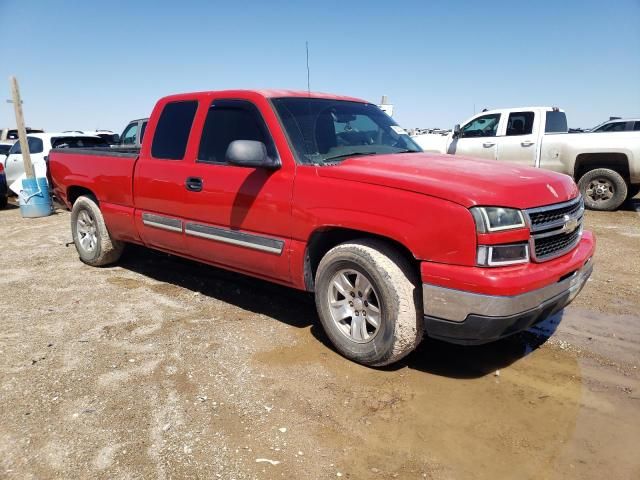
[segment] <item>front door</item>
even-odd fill
[[[194,187],[186,191],[185,198],[189,217],[184,221],[187,247],[191,256],[212,263],[229,266],[235,269],[286,282],[290,281],[288,251],[291,228],[291,200],[293,184],[293,165],[285,165],[275,170],[241,167],[228,164],[225,157],[228,146],[233,140],[251,140],[263,142],[270,157],[279,158],[278,152],[260,110],[253,103],[243,100],[215,99],[207,112],[195,162],[190,165],[188,180],[194,183]]]
[[[479,116],[471,120],[466,124],[461,127],[460,137],[452,139],[448,149],[447,153],[495,160],[497,156],[496,136],[500,119],[500,113],[494,113]]]

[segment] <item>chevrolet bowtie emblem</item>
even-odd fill
[[[577,229],[579,224],[577,219],[573,218],[572,219],[569,215],[565,215],[564,218],[565,223],[564,224],[562,228],[562,232],[567,233],[571,233]]]

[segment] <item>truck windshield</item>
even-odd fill
[[[403,129],[375,105],[348,101],[300,97],[298,98],[273,98],[273,104],[278,114],[298,159],[301,163],[318,164],[339,162],[350,156],[414,152],[422,151]]]

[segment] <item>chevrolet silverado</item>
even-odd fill
[[[411,352],[425,335],[455,343],[474,344],[489,342],[523,330],[560,310],[575,297],[591,273],[595,241],[591,233],[582,229],[583,201],[573,180],[565,175],[518,165],[497,166],[491,161],[424,153],[404,131],[374,104],[354,98],[304,92],[235,90],[174,95],[160,99],[152,112],[141,148],[128,150],[99,149],[51,150],[49,161],[55,193],[71,210],[71,232],[81,261],[98,267],[117,262],[126,243],[138,244],[314,293],[320,322],[337,350],[350,359],[371,366],[391,364]]]

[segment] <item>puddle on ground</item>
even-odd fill
[[[276,349],[256,355],[255,361],[261,364],[286,367],[284,377],[293,370],[308,378],[305,382],[288,377],[284,395],[298,400],[316,419],[317,436],[320,443],[345,453],[339,464],[353,478],[368,478],[375,472],[381,478],[440,478],[587,478],[575,470],[579,460],[580,472],[589,472],[589,463],[594,461],[593,451],[566,447],[583,441],[574,437],[578,417],[584,417],[582,369],[575,355],[553,346],[538,348],[543,341],[540,337],[527,333],[489,345],[477,347],[460,347],[426,339],[418,350],[399,365],[388,369],[370,369],[345,360],[323,343],[325,337],[314,327],[296,331],[296,345]],[[598,418],[582,433],[587,436],[598,434]],[[598,409],[598,402],[592,401],[588,408]],[[627,433],[633,444],[633,429]],[[595,418],[592,411],[586,418]],[[609,431],[618,428],[612,424]]]
[[[107,282],[113,285],[127,289],[136,289],[144,286],[144,283],[140,280],[116,276],[118,277],[111,277],[107,278]]]

